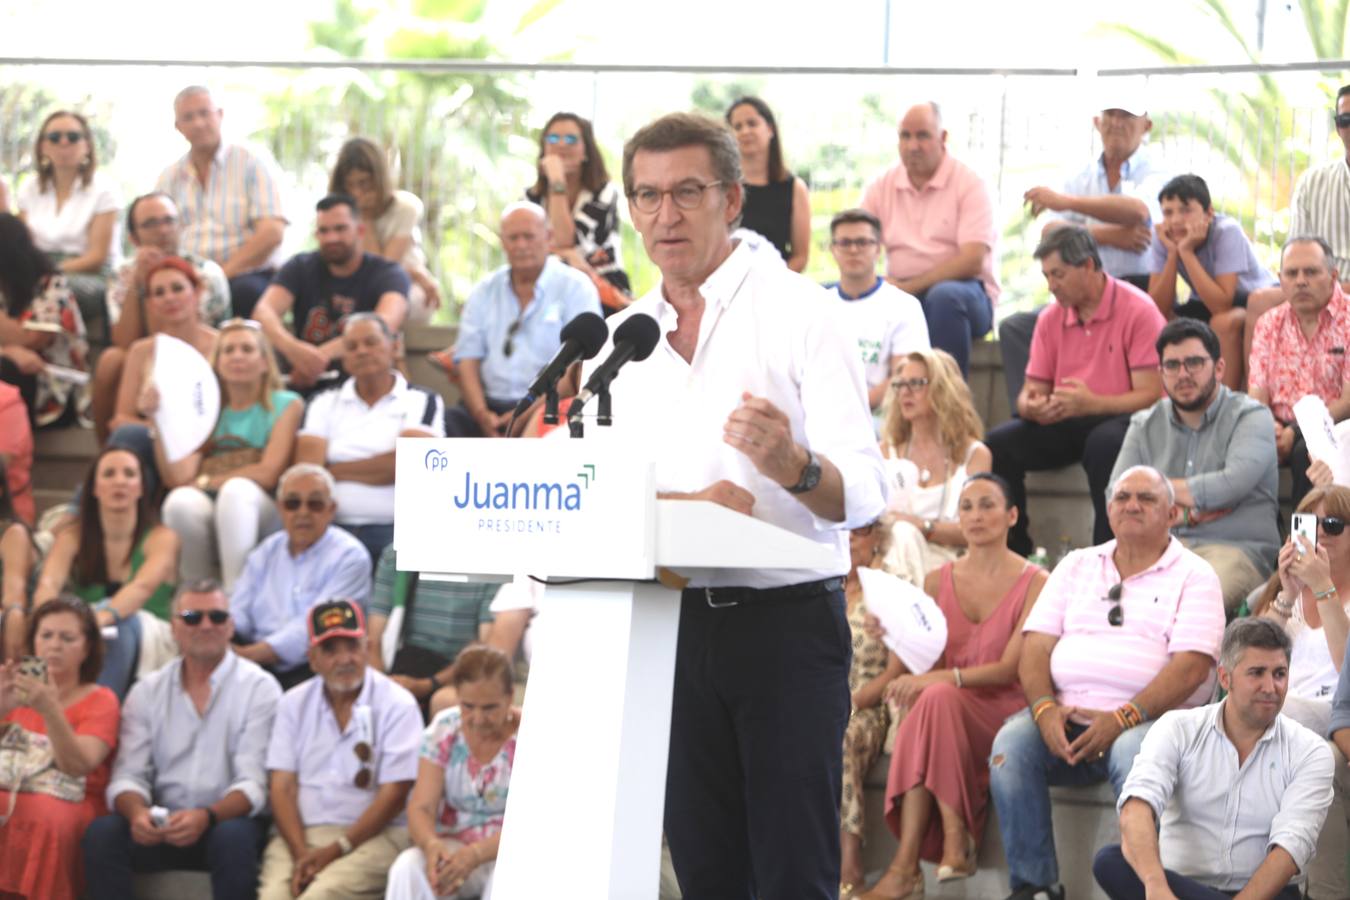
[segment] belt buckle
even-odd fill
[[[709,607],[715,609],[730,608],[739,605],[740,600],[731,600],[719,603],[714,601],[713,594],[714,588],[706,587],[702,590],[704,590],[706,601]]]

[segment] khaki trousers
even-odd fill
[[[353,849],[351,853],[337,859],[319,873],[297,900],[356,900],[361,897],[375,900],[384,897],[388,872],[397,857],[410,843],[406,827],[389,828]],[[284,840],[277,834],[272,837],[263,854],[259,900],[291,900],[290,883],[294,860]],[[306,843],[312,847],[320,847],[334,842],[349,826],[325,825],[305,828]]]

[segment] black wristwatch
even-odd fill
[[[203,808],[208,817],[208,830],[215,827],[218,823],[218,816],[212,808],[208,806]]]
[[[787,488],[788,492],[794,494],[803,494],[815,488],[819,483],[821,476],[821,467],[814,454],[807,448],[808,459],[802,470],[797,483]]]

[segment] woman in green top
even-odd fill
[[[139,456],[128,450],[111,446],[100,453],[87,475],[80,497],[78,519],[60,530],[43,564],[33,602],[34,608],[68,589],[95,607],[99,626],[117,626],[117,638],[108,642],[99,683],[112,689],[122,699],[134,678],[143,630],[137,614],[143,609],[167,623],[180,546],[179,538],[168,528],[156,523],[143,489],[144,477]]]
[[[304,407],[297,394],[282,389],[278,367],[271,347],[256,321],[236,318],[223,323],[210,360],[221,385],[222,412],[213,434],[196,452],[170,464],[156,441],[156,460],[162,480],[171,490],[162,508],[163,520],[184,542],[180,573],[185,583],[213,576],[218,558],[222,583],[230,591],[242,570],[248,553],[267,535],[282,527],[272,495],[279,477],[290,461]]]

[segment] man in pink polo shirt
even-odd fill
[[[948,351],[966,374],[972,338],[983,337],[991,329],[993,305],[1000,291],[993,274],[993,251],[996,235],[989,192],[978,174],[946,153],[946,135],[937,103],[927,102],[908,109],[899,126],[899,162],[866,187],[860,206],[880,220],[887,259],[887,280],[921,300],[933,346]]]
[[[1165,322],[1149,295],[1104,273],[1097,245],[1086,227],[1068,224],[1045,234],[1034,253],[1056,302],[1045,306],[1037,319],[1024,383],[1017,400],[1017,416],[991,430],[985,440],[993,456],[992,469],[1011,484],[1020,514],[1008,537],[1009,548],[1026,556],[1032,549],[1026,509],[1025,473],[1081,463],[1087,474],[1095,513],[1094,543],[1102,543],[1112,536],[1105,512],[1105,492],[1132,413],[1150,405],[1160,397],[1159,362],[1155,342]]]
[[[1053,784],[1087,785],[1109,780],[1118,795],[1151,722],[1169,710],[1204,705],[1213,693],[1213,671],[1226,623],[1221,588],[1213,568],[1168,532],[1178,510],[1170,483],[1154,468],[1139,465],[1122,472],[1111,490],[1108,513],[1117,538],[1070,554],[1053,571],[1024,624],[1024,642],[1017,674],[1030,708],[1006,720],[991,748],[991,789],[1009,867],[1013,900],[1064,900],[1056,859],[1048,787]]]

